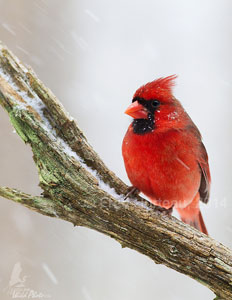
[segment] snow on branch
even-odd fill
[[[210,288],[220,299],[232,299],[232,251],[218,242],[174,218],[161,213],[155,206],[138,196],[134,196],[124,200],[128,187],[112,172],[106,166],[89,144],[73,118],[70,117],[56,97],[43,84],[31,69],[24,66],[4,45],[0,43],[0,103],[9,115],[12,124],[23,141],[31,146],[33,157],[39,173],[39,183],[44,192],[42,196],[32,196],[11,188],[0,187],[0,196],[14,201],[47,216],[59,218],[70,222],[78,226],[84,226],[101,232],[117,240],[124,247],[128,247],[150,257],[155,263],[159,263],[191,277]]]

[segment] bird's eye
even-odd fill
[[[152,107],[157,108],[160,104],[161,103],[157,100],[152,100],[151,103]]]

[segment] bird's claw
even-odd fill
[[[167,216],[171,216],[173,211],[173,206],[168,209],[167,209],[163,207],[157,206],[155,206],[155,210],[159,212],[163,215]]]
[[[134,195],[138,195],[140,192],[140,190],[133,186],[132,186],[128,188],[128,191],[124,199],[125,201],[129,196]]]

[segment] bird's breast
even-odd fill
[[[158,132],[154,131],[143,135],[136,135],[130,126],[123,140],[122,151],[127,173],[131,183],[158,205],[167,207],[178,202],[180,206],[185,206],[192,201],[199,188],[200,182],[200,173],[197,158],[199,150],[199,140],[188,132],[183,130],[170,130],[166,132]]]

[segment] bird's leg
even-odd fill
[[[134,195],[138,195],[140,192],[140,190],[133,186],[132,186],[128,188],[128,191],[124,199],[125,201],[129,196]]]
[[[167,209],[163,207],[159,206],[155,206],[155,210],[159,212],[164,215],[171,216],[171,213],[172,215],[174,205],[172,206],[171,207]]]

